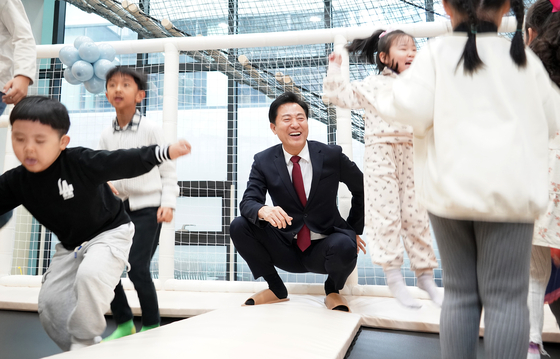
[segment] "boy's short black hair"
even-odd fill
[[[270,123],[274,124],[278,113],[278,108],[283,105],[287,103],[295,103],[302,107],[304,111],[307,119],[309,116],[309,108],[307,104],[298,97],[295,93],[289,92],[285,92],[273,101],[270,106],[268,115]]]
[[[106,77],[106,90],[107,88],[107,84],[109,80],[118,74],[123,75],[127,75],[132,77],[138,88],[138,90],[146,91],[148,89],[147,78],[145,74],[129,67],[123,66],[116,66],[107,72]]]
[[[16,120],[38,121],[42,124],[47,125],[58,131],[61,137],[66,134],[67,134],[70,127],[70,121],[68,112],[65,106],[57,100],[42,96],[29,96],[22,99],[13,109],[10,115],[10,123],[12,126]]]

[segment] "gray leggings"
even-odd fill
[[[526,359],[529,342],[529,316],[527,302],[533,223],[509,223],[455,220],[443,218],[430,214],[430,218],[442,260],[445,293],[440,320],[440,336],[442,358],[465,359],[476,358],[481,312],[484,306],[485,320],[484,346],[486,359]]]

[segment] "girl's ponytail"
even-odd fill
[[[478,54],[476,43],[476,37],[478,25],[477,7],[473,2],[477,0],[467,0],[461,2],[466,14],[468,15],[468,20],[467,25],[469,26],[468,35],[468,39],[466,43],[464,51],[457,66],[463,61],[464,72],[467,74],[473,74],[478,69],[484,65]]]
[[[522,35],[522,30],[524,19],[524,5],[523,0],[511,0],[511,7],[513,11],[517,21],[517,29],[514,36],[512,40],[510,51],[510,55],[515,63],[520,67],[525,67],[527,62],[527,57],[525,51],[525,47]]]
[[[380,35],[385,31],[383,30],[376,30],[369,38],[363,39],[356,39],[346,46],[349,53],[357,53],[359,58],[366,61],[371,64],[376,64],[376,59],[375,55],[379,50]]]
[[[380,73],[388,66],[394,71],[398,72],[398,63],[396,66],[392,64],[387,65],[382,62],[380,57],[380,53],[385,53],[388,57],[393,42],[404,36],[409,37],[414,41],[412,37],[401,30],[393,30],[376,30],[368,39],[357,39],[346,46],[349,53],[357,53],[359,58],[368,62],[368,63],[376,65],[377,69]]]

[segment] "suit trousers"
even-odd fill
[[[157,294],[150,272],[150,266],[151,260],[157,248],[162,224],[157,222],[157,207],[152,207],[131,211],[127,201],[125,201],[125,208],[136,228],[129,257],[130,269],[128,275],[134,286],[138,296],[142,313],[142,326],[152,326],[160,323],[160,318]],[[117,324],[121,324],[133,319],[133,314],[127,300],[121,280],[115,288],[115,296],[111,304],[111,310]]]
[[[341,290],[344,286],[347,278],[355,268],[357,259],[357,248],[356,239],[347,234],[354,231],[335,232],[325,238],[311,241],[311,246],[303,252],[298,248],[295,239],[290,246],[285,241],[280,231],[271,225],[261,228],[251,223],[244,217],[240,216],[234,219],[230,226],[230,236],[239,254],[244,258],[256,279],[262,276],[276,273],[275,266],[288,272],[295,273],[305,273],[309,272],[323,274],[327,274],[329,278],[334,284],[337,290]]]

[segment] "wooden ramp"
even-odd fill
[[[226,308],[217,310],[188,319],[183,320],[152,330],[72,352],[68,352],[48,357],[59,359],[71,358],[90,359],[127,358],[189,358],[204,359],[208,358],[249,359],[285,359],[290,358],[313,359],[343,359],[360,326],[361,315],[332,311],[322,308],[284,305],[282,303],[263,306]]]

